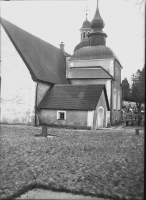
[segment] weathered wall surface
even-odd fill
[[[93,129],[93,125],[94,115],[94,111],[88,111],[87,124],[87,126],[91,127],[91,129]]]
[[[94,85],[105,84],[106,87],[107,80],[105,79],[92,79],[88,78],[90,79],[71,79],[70,81],[72,85]]]
[[[120,122],[121,120],[121,114],[122,98],[122,93],[121,89],[122,90],[120,85],[121,83],[121,68],[119,64],[115,61],[114,71],[114,75],[115,81],[113,81],[112,86],[112,104],[111,108],[112,112],[112,125],[116,125],[115,124]],[[115,98],[114,96],[115,94]]]
[[[37,89],[36,94],[36,106],[38,106],[41,101],[50,88],[52,86],[49,84],[38,82],[37,84],[36,91]],[[40,124],[39,119],[38,112],[36,109],[36,125],[39,125]]]
[[[51,85],[44,83],[38,82],[37,89],[37,106],[38,106],[42,99],[50,88],[51,86]]]
[[[53,110],[41,109],[38,114],[39,118],[40,124],[55,125],[64,126],[74,126],[78,127],[83,126],[87,126],[87,121],[88,111],[73,111],[67,110],[66,113],[66,119],[64,120],[57,120],[57,110]]]
[[[29,121],[31,121],[28,116],[32,114],[34,115],[35,102],[36,84],[32,79],[30,74],[25,64],[21,58],[13,45],[2,27],[1,28],[1,123],[20,124],[25,124]]]

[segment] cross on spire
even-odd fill
[[[86,21],[87,19],[88,11],[91,11],[88,9],[88,5],[85,7],[87,8],[83,10],[86,12]]]

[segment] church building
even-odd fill
[[[90,129],[95,129],[112,126],[121,121],[121,102],[122,98],[121,79],[121,71],[122,67],[118,59],[110,48],[106,46],[106,39],[107,35],[103,32],[104,22],[100,15],[97,1],[97,6],[95,14],[91,23],[86,19],[83,23],[80,33],[81,42],[75,46],[73,56],[65,52],[63,43],[60,44],[60,49],[25,31],[4,19],[1,18],[1,61],[0,82],[1,86],[0,117],[0,123],[34,125],[62,126],[79,127],[86,127]]]
[[[122,98],[121,75],[121,71],[122,67],[118,59],[111,49],[106,46],[106,42],[107,34],[102,31],[105,25],[103,20],[100,15],[99,10],[98,4],[98,0],[97,1],[97,6],[95,14],[92,21],[90,22],[86,19],[83,24],[82,28],[80,29],[81,33],[81,42],[75,47],[74,52],[70,59],[68,60],[66,70],[66,77],[70,81],[72,85],[76,85],[105,84],[106,88],[110,107],[110,111],[108,111],[107,118],[108,123],[113,125],[121,121],[121,104]]]

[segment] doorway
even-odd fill
[[[104,126],[104,111],[103,107],[99,107],[98,109],[98,113],[97,118],[98,122],[97,126],[98,124],[98,128],[103,128]]]

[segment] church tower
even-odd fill
[[[81,42],[84,42],[89,40],[88,37],[88,36],[92,29],[91,28],[90,23],[87,19],[87,13],[86,15],[86,19],[83,23],[81,30],[80,28],[81,36]]]
[[[89,40],[88,36],[92,29],[91,28],[90,23],[87,18],[87,14],[88,15],[86,12],[86,19],[83,23],[82,28],[80,30],[80,35],[81,33],[80,39],[80,43],[75,47],[74,52],[79,49],[81,48],[89,45]]]
[[[89,44],[90,46],[101,45],[105,45],[106,43],[106,37],[107,37],[106,33],[105,33],[101,30],[103,29],[105,25],[103,20],[100,15],[99,10],[98,4],[99,0],[97,0],[97,6],[95,14],[92,21],[90,23],[92,30],[89,35]]]
[[[91,22],[86,19],[83,24],[82,28],[80,29],[81,33],[81,42],[75,47],[74,52],[70,59],[67,62],[66,74],[66,78],[69,80],[72,85],[97,85],[104,84],[106,88],[108,101],[110,106],[110,111],[104,111],[104,116],[106,116],[106,122],[105,122],[107,126],[113,125],[121,121],[121,102],[122,98],[121,77],[121,72],[122,66],[118,58],[110,48],[106,46],[106,42],[107,34],[103,30],[105,25],[99,11],[99,0],[95,0],[97,1],[97,5],[94,16]],[[89,35],[88,33],[89,30]]]

